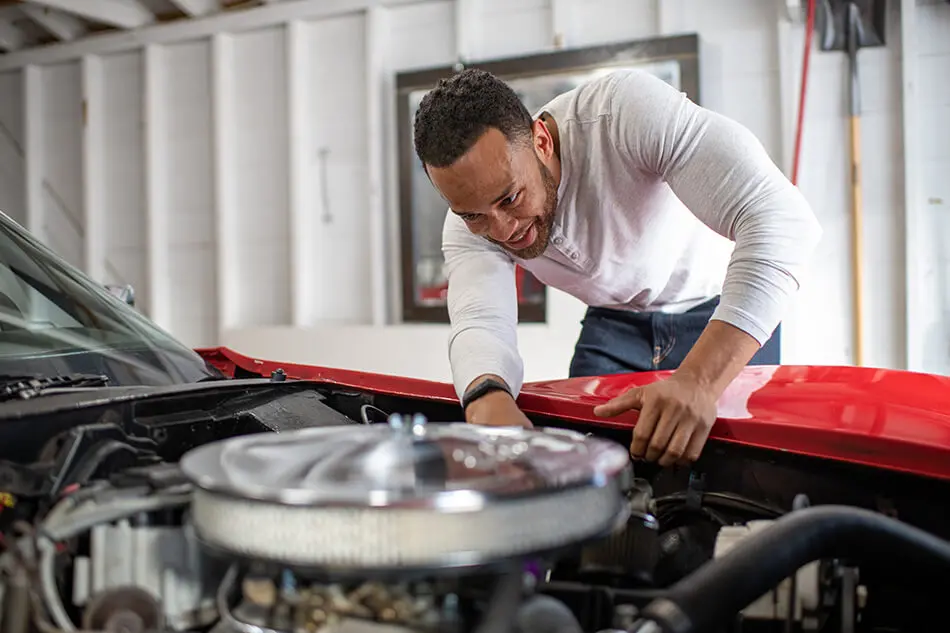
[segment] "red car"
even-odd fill
[[[5,217],[0,217],[0,616],[4,631],[305,631],[314,633],[692,631],[944,631],[942,603],[950,559],[950,378],[902,371],[840,367],[750,367],[720,400],[720,416],[698,463],[669,469],[629,459],[627,448],[635,415],[607,421],[593,417],[592,406],[662,374],[636,374],[527,384],[519,402],[537,426],[534,430],[466,426],[451,385],[250,358],[228,349],[190,350],[46,249]]]

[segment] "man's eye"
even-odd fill
[[[472,222],[476,221],[479,217],[479,214],[462,214],[462,219],[466,222]]]
[[[518,197],[520,192],[516,192],[503,200],[503,204],[507,206],[514,204]]]

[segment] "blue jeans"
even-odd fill
[[[591,376],[642,371],[677,369],[703,331],[719,302],[717,297],[683,314],[642,313],[592,307],[587,310],[570,367],[570,377]],[[778,365],[780,361],[780,328],[778,328],[752,359],[749,365]]]

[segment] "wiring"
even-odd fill
[[[370,404],[365,404],[361,406],[360,411],[361,420],[363,424],[369,425],[373,423],[370,418],[369,413],[371,410],[383,416],[383,419],[388,418],[388,414],[380,408]]]
[[[151,497],[143,498],[118,498],[104,504],[92,503],[77,505],[76,501],[68,498],[56,506],[38,530],[36,547],[40,557],[39,562],[40,587],[43,600],[55,625],[66,633],[76,633],[76,628],[68,614],[60,596],[55,577],[55,559],[58,552],[57,543],[79,535],[97,525],[118,520],[141,513],[182,506],[191,500],[190,492],[183,492],[180,487]],[[86,505],[93,505],[88,510]]]

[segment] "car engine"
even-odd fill
[[[342,424],[238,435],[196,444],[175,461],[149,458],[146,451],[94,477],[104,458],[136,447],[113,438],[86,447],[93,459],[72,467],[71,483],[53,487],[54,501],[6,523],[0,566],[0,630],[4,633],[129,633],[205,631],[231,633],[683,633],[703,631],[899,631],[873,612],[876,596],[865,581],[865,564],[883,550],[913,566],[918,579],[945,573],[950,565],[950,543],[877,512],[845,506],[811,506],[807,496],[799,494],[790,513],[735,495],[704,490],[701,478],[691,478],[687,491],[656,496],[649,481],[637,475],[624,445],[565,428],[515,429],[429,421],[423,416],[392,414],[382,423]],[[0,482],[18,481],[21,499],[29,469],[9,470],[0,469]],[[16,498],[8,496],[2,516],[17,512]],[[41,481],[50,472],[34,471]]]

